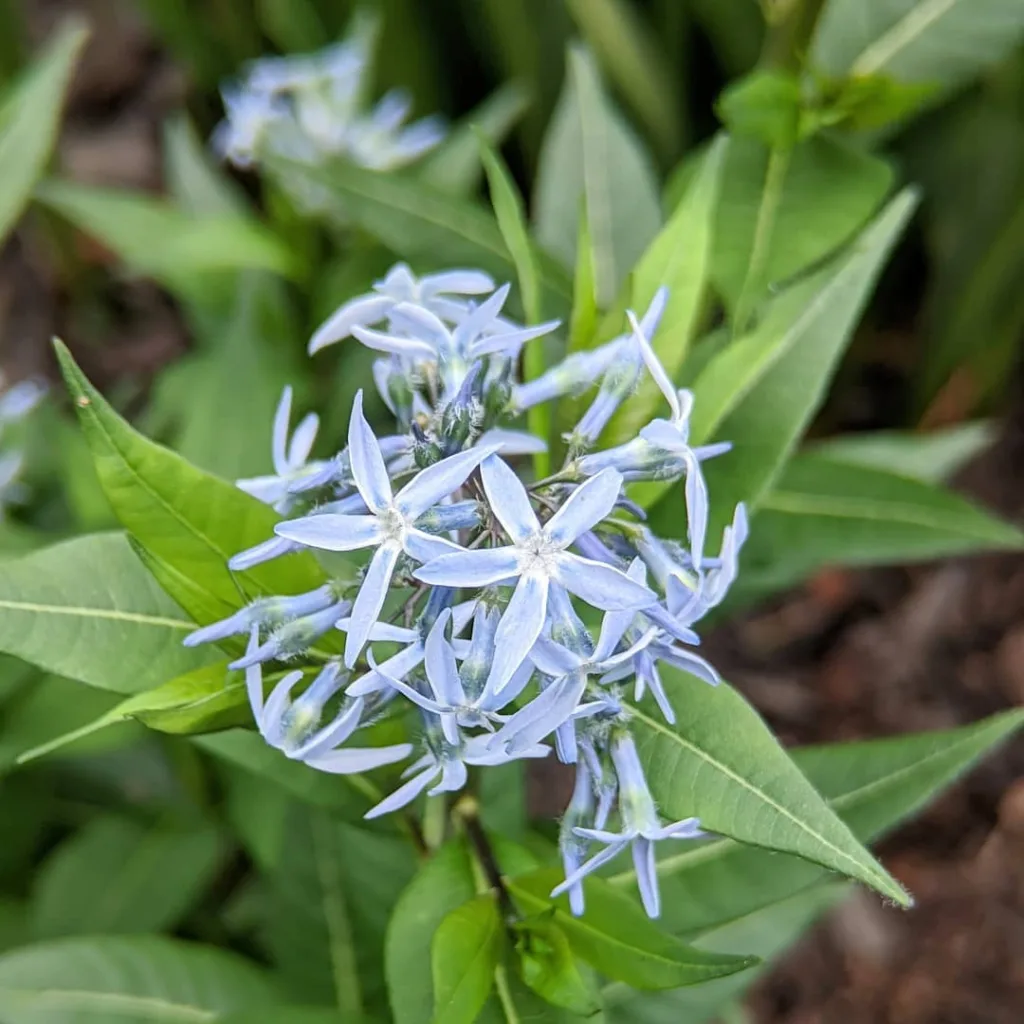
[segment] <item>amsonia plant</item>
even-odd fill
[[[403,95],[369,98],[370,30],[363,26],[321,53],[252,62],[229,89],[212,148],[265,185],[266,211],[257,215],[179,124],[168,136],[170,200],[116,196],[53,180],[20,191],[102,240],[129,269],[153,276],[176,297],[197,329],[197,352],[157,384],[155,406],[174,397],[186,425],[162,446],[120,416],[58,341],[57,355],[112,531],[79,534],[0,563],[0,651],[31,666],[45,702],[0,769],[131,728],[161,754],[154,776],[172,776],[151,832],[129,817],[104,816],[58,847],[33,890],[29,926],[0,958],[0,1021],[31,1024],[57,1007],[92,1023],[114,1007],[133,1018],[288,1024],[707,1021],[716,1018],[820,914],[858,882],[901,908],[913,898],[867,848],[1022,724],[1020,711],[944,732],[789,750],[702,654],[699,629],[828,565],[856,566],[1021,547],[1022,535],[937,482],[977,441],[890,434],[801,445],[891,251],[917,207],[913,187],[893,193],[888,163],[839,133],[855,115],[907,114],[922,90],[832,77],[806,95],[793,72],[748,75],[721,98],[725,129],[689,155],[662,188],[645,144],[610,99],[589,49],[569,47],[565,85],[543,140],[529,209],[491,141],[511,126],[507,112],[473,130],[429,118],[409,124]],[[673,109],[648,82],[628,20],[618,20],[629,59],[613,73],[667,152],[677,143]],[[34,89],[51,136],[78,36],[53,50]],[[562,805],[558,820],[542,821],[525,799],[527,777]],[[37,398],[28,384],[0,394],[0,428]],[[88,714],[60,717],[66,685],[97,697]],[[601,5],[569,4],[589,35],[603,41]],[[309,326],[308,360],[291,359],[299,304]],[[279,28],[303,5],[261,4]],[[164,792],[131,761],[130,783]],[[470,195],[485,175],[490,208]]]

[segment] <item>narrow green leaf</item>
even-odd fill
[[[216,829],[205,825],[191,829],[157,826],[150,829],[120,817],[103,816],[92,819],[83,829],[61,844],[44,862],[34,880],[31,915],[35,938],[43,939],[74,935],[153,932],[173,929],[212,882],[223,862],[225,847]],[[111,872],[111,865],[118,865],[117,872]]]
[[[492,204],[501,233],[516,268],[522,304],[527,322],[532,325],[541,321],[540,283],[535,254],[527,228],[521,196],[506,166],[499,156],[481,135],[479,141],[481,158],[486,172]],[[532,380],[542,375],[547,366],[542,338],[525,346],[523,358],[524,380]],[[547,438],[550,432],[550,413],[547,404],[534,405],[528,412],[529,429],[536,437]],[[546,451],[534,456],[534,466],[538,477],[547,476],[549,457]]]
[[[892,171],[884,161],[820,133],[789,148],[772,151],[756,139],[737,137],[730,139],[722,174],[721,192],[713,229],[712,278],[727,305],[735,311],[745,287],[748,314],[767,296],[770,287],[776,287],[829,255],[850,238],[878,208],[891,187]]]
[[[278,1002],[275,991],[259,968],[236,954],[217,948],[156,936],[110,936],[56,940],[23,947],[0,956],[0,1015],[6,1024],[41,1024],[58,1021],[79,1024],[110,1024],[114,1020],[143,1024],[195,1024],[216,1019],[219,1014],[243,1009],[264,1007]]]
[[[122,693],[139,692],[211,660],[209,653],[183,648],[180,641],[195,627],[162,592],[135,557],[122,534],[102,534],[75,538],[5,563],[0,582],[0,649],[49,671],[101,688]]]
[[[511,81],[503,84],[463,119],[437,148],[425,158],[421,166],[422,180],[437,188],[455,195],[471,195],[478,187],[482,174],[478,133],[483,135],[493,147],[499,148],[521,117],[529,104],[529,92],[519,82]]]
[[[824,565],[866,565],[913,561],[990,550],[1019,550],[1024,544],[1024,533],[942,487],[823,454],[802,454],[788,464],[773,489],[763,496],[749,546],[744,548],[744,585],[756,588],[789,586]]]
[[[624,0],[566,0],[567,7],[612,80],[643,123],[647,132],[662,155],[674,156],[681,147],[686,114],[678,101],[679,83],[675,70],[666,59],[657,39],[638,11]]]
[[[312,0],[258,0],[258,20],[265,34],[278,48],[287,53],[315,50],[327,44],[330,40],[318,13],[316,5]]]
[[[801,748],[791,751],[795,763],[861,841],[873,841],[918,810],[989,751],[1018,731],[1024,723],[1024,711],[1015,709],[961,728],[868,741]],[[767,860],[762,850],[729,840],[718,840],[677,851],[665,850],[657,866],[665,910],[662,923],[674,934],[689,941],[763,908],[771,906],[832,877],[827,871],[792,856],[777,855]],[[636,884],[633,872],[626,870],[608,878],[612,886],[630,888]]]
[[[727,142],[719,136],[702,159],[700,168],[669,221],[646,250],[632,273],[630,306],[640,315],[647,308],[660,286],[669,288],[668,304],[652,343],[671,380],[677,378],[684,363],[705,302],[710,268],[711,231],[716,209]],[[652,380],[645,379],[636,394],[613,420],[608,429],[608,445],[629,441],[664,405],[664,398]],[[656,484],[637,489],[635,497],[645,505],[651,504],[661,491]]]
[[[910,905],[910,897],[863,847],[810,784],[745,698],[724,683],[715,689],[676,670],[667,670],[666,681],[678,723],[672,727],[640,710],[635,711],[634,730],[652,793],[667,821],[698,816],[706,829],[752,845],[794,854],[867,884],[901,905]]]
[[[882,73],[905,82],[939,82],[948,87],[961,83],[1009,54],[1024,35],[1024,8],[1014,0],[828,0],[817,23],[809,54],[812,65],[833,76],[849,75],[857,79]]]
[[[494,983],[494,972],[499,961],[504,935],[502,921],[493,895],[487,894],[475,898],[449,912],[441,921],[430,944],[434,995],[434,1024],[473,1024],[485,1003]]]
[[[231,574],[226,564],[231,555],[270,538],[279,518],[272,510],[226,482],[200,471],[172,452],[139,435],[111,407],[82,374],[64,345],[57,341],[57,354],[105,492],[122,525],[158,558],[226,603],[238,607],[249,593],[289,594],[311,590],[324,583],[324,575],[310,555],[300,554],[259,566],[245,573]]]
[[[715,957],[687,946],[663,931],[647,918],[636,902],[616,892],[600,879],[588,880],[585,886],[587,910],[581,918],[571,915],[565,895],[553,901],[548,894],[564,877],[560,869],[550,868],[515,877],[507,882],[509,891],[524,913],[550,916],[564,932],[574,952],[606,976],[639,988],[655,990],[702,983],[714,978],[744,970],[756,961],[747,957]]]
[[[976,421],[927,432],[875,431],[851,433],[813,442],[806,451],[835,461],[887,471],[927,482],[937,483],[950,478],[964,465],[995,441],[997,425],[988,421]]]
[[[310,188],[318,188],[332,201],[325,204],[324,215],[347,228],[353,221],[402,257],[433,267],[467,263],[506,279],[516,271],[494,218],[477,204],[455,197],[419,181],[395,175],[386,175],[341,163],[320,169],[281,161],[269,161],[268,170],[286,180],[305,181]],[[541,257],[539,266],[545,307],[558,315],[568,307],[571,296],[567,276],[554,260]]]
[[[583,196],[594,258],[596,290],[601,308],[610,305],[629,271],[659,229],[661,219],[657,188],[650,161],[636,135],[604,95],[596,65],[586,49],[575,45],[569,50],[567,81],[544,142],[536,182],[534,215],[537,239],[567,266],[575,265],[579,206]]]
[[[797,940],[821,915],[834,906],[848,892],[849,886],[832,882],[815,888],[707,933],[698,940],[700,948],[724,954],[747,950],[766,961],[749,971],[713,980],[701,985],[656,993],[636,992],[619,983],[606,986],[604,992],[607,1024],[700,1024],[713,1021],[725,1024],[724,1010],[769,969],[769,961],[777,957]]]
[[[713,529],[717,529],[732,516],[733,506],[742,499],[755,507],[766,493],[822,399],[834,369],[886,259],[916,205],[913,192],[904,192],[894,199],[836,264],[818,272],[773,301],[757,329],[713,356],[694,384],[694,409],[691,432],[693,443],[702,444],[712,439],[730,439],[735,446],[727,455],[708,463],[705,471],[714,500]],[[670,536],[679,534],[681,526],[668,498],[654,508],[652,526]]]
[[[168,118],[163,127],[164,156],[168,190],[183,211],[194,216],[224,217],[235,214],[244,215],[248,209],[243,193],[224,171],[214,166],[207,149],[200,140],[187,115],[180,113]]]
[[[198,276],[222,271],[257,269],[292,277],[298,272],[294,257],[268,228],[253,219],[237,215],[195,216],[151,195],[82,185],[53,179],[36,186],[36,199],[112,250],[132,271],[154,277],[172,288],[188,292]]]
[[[0,243],[5,239],[29,201],[34,186],[44,171],[57,137],[65,93],[78,57],[88,33],[80,22],[73,20],[64,24],[14,88],[7,93],[0,109]]]

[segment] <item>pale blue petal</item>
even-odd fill
[[[583,838],[611,845],[620,844],[624,845],[632,840],[635,833],[631,832],[612,832],[597,828],[573,827],[573,833]]]
[[[542,693],[514,714],[490,741],[490,749],[508,749],[513,752],[538,743],[569,718],[577,706],[586,686],[586,677],[582,672],[563,677],[549,686]]]
[[[527,659],[516,671],[500,693],[496,694],[485,686],[476,706],[484,713],[495,713],[515,701],[530,682],[534,672],[533,664]]]
[[[733,447],[732,442],[719,442],[694,448],[693,452],[698,461],[702,462],[729,452]]]
[[[417,642],[419,638],[418,632],[414,629],[400,626],[385,622],[379,621],[372,626],[368,639],[371,642],[391,642],[409,644]],[[336,624],[336,628],[343,632],[348,632],[351,621],[349,617],[343,617]]]
[[[647,837],[653,840],[659,840],[676,839],[681,840],[706,838],[711,834],[703,830],[697,817],[691,817],[676,822],[647,833]]]
[[[673,384],[651,345],[648,337],[643,331],[632,310],[628,310],[627,316],[639,346],[642,358],[650,374],[669,405],[673,419],[678,419],[680,415],[680,409],[678,397]]]
[[[348,437],[348,449],[352,472],[356,485],[369,508],[373,511],[381,511],[390,505],[392,498],[391,487],[384,461],[376,439],[363,413],[363,398],[361,389],[356,393],[351,413]]]
[[[310,454],[319,429],[319,418],[316,413],[309,413],[301,421],[293,433],[287,456],[287,463],[290,470],[294,471],[304,466]]]
[[[494,290],[495,285],[493,279],[483,271],[472,269],[453,269],[448,271],[427,275],[420,280],[420,294],[426,299],[438,294],[470,295],[487,294]]]
[[[268,475],[252,478],[243,478],[235,481],[235,486],[239,489],[267,505],[274,505],[288,494],[287,482],[279,476]]]
[[[579,868],[551,891],[550,895],[553,899],[563,894],[588,876],[613,859],[628,845],[628,841],[621,840],[608,846],[583,863]],[[573,830],[582,833],[584,830]]]
[[[572,716],[555,730],[555,744],[557,757],[562,764],[576,764],[578,757],[578,748],[574,720]]]
[[[529,658],[539,671],[547,675],[558,678],[576,670],[583,664],[583,660],[576,654],[565,647],[542,636],[537,639],[530,652]]]
[[[295,760],[304,760],[321,756],[337,747],[351,736],[359,726],[364,704],[363,699],[357,698],[348,707],[342,708],[331,723],[316,732],[309,740],[290,755]]]
[[[488,298],[473,309],[458,325],[453,333],[453,337],[458,351],[464,355],[469,355],[468,348],[469,343],[485,330],[499,314],[508,296],[511,286],[507,283],[500,287]]]
[[[691,557],[695,568],[700,569],[703,557],[703,551],[709,516],[709,504],[708,491],[699,464],[691,453],[687,461],[687,469],[685,485],[685,492],[688,520],[688,533]]]
[[[645,632],[635,643],[621,653],[609,656],[601,662],[601,667],[611,669],[620,664],[629,663],[635,658],[636,654],[642,651],[652,644],[659,634],[660,630],[654,627]]]
[[[642,902],[649,917],[656,920],[660,915],[660,895],[658,883],[654,843],[643,837],[639,836],[633,840],[633,860]]]
[[[245,571],[255,566],[278,557],[301,550],[301,545],[297,542],[280,537],[273,537],[239,553],[231,557],[228,562],[228,567],[234,571]]]
[[[404,696],[418,706],[437,715],[446,710],[445,705],[429,698],[405,682],[390,675],[374,662],[372,655],[369,655],[369,663],[374,673],[390,687]]]
[[[544,534],[554,543],[563,548],[568,546],[582,534],[590,530],[608,516],[614,507],[622,488],[622,477],[615,469],[606,468],[577,487],[561,507],[544,526]]]
[[[633,581],[622,571],[611,566],[584,558],[569,552],[561,552],[556,557],[558,582],[590,605],[603,610],[622,610],[630,608],[644,608],[655,602],[657,597],[649,588]]]
[[[494,655],[486,686],[491,692],[500,693],[526,658],[541,632],[546,614],[547,596],[549,582],[546,576],[529,575],[521,578],[496,630]]]
[[[263,692],[262,667],[260,663],[255,663],[246,668],[245,674],[247,693],[250,705],[255,720],[258,726],[262,718],[264,701]],[[251,630],[246,652],[247,655],[252,655],[259,646],[259,632],[258,627],[254,625]]]
[[[497,455],[491,455],[481,464],[481,475],[484,487],[493,512],[512,540],[518,544],[540,531],[540,524],[531,506],[527,492],[515,472]]]
[[[554,320],[517,330],[488,335],[475,341],[470,345],[468,354],[472,359],[499,353],[507,356],[514,356],[525,343],[548,334],[560,326],[561,321]]]
[[[341,748],[314,758],[307,759],[305,763],[311,767],[324,772],[334,774],[354,774],[363,773],[402,760],[412,754],[412,744],[404,743],[382,747],[356,748]]]
[[[400,553],[398,545],[384,544],[376,550],[369,564],[353,607],[345,648],[345,665],[350,668],[354,665],[369,636],[371,629],[376,622],[385,601],[393,572]]]
[[[465,764],[460,760],[451,757],[442,763],[442,777],[438,784],[429,791],[428,795],[435,796],[443,792],[455,792],[461,790],[466,784],[468,777],[468,771]]]
[[[667,286],[661,286],[656,292],[648,308],[640,322],[639,327],[644,336],[649,339],[653,338],[658,328],[668,300],[669,292]]]
[[[655,419],[639,430],[639,436],[650,445],[661,450],[672,453],[681,453],[687,451],[687,445],[677,426],[663,419]]]
[[[286,386],[283,391],[277,407],[274,419],[272,435],[272,460],[275,471],[279,475],[285,475],[290,469],[287,457],[287,443],[293,393],[291,386]]]
[[[454,554],[462,554],[466,549],[442,536],[431,534],[421,530],[411,528],[406,530],[403,539],[403,550],[411,557],[417,561],[427,563],[439,558]]]
[[[721,678],[716,669],[705,659],[691,652],[672,647],[658,647],[656,654],[658,659],[699,678],[710,685],[716,686],[721,682]]]
[[[392,812],[408,805],[427,788],[442,771],[439,765],[433,764],[405,783],[365,814],[364,818],[370,820]]]
[[[432,339],[430,359],[435,359],[440,351],[448,351],[451,347],[452,343],[450,330],[435,312],[428,308],[412,302],[402,302],[391,311],[391,321],[392,327],[420,340],[420,343],[428,343],[426,339]]]
[[[415,519],[459,488],[482,461],[492,455],[495,449],[477,446],[444,459],[422,470],[395,495],[395,506],[408,518]]]
[[[266,702],[261,716],[258,722],[259,731],[268,744],[276,747],[280,745],[282,730],[282,719],[291,702],[291,692],[303,677],[303,671],[294,671],[285,675],[275,686]]]
[[[338,309],[318,328],[309,342],[308,351],[311,355],[324,347],[350,335],[354,325],[367,325],[379,322],[383,319],[394,304],[394,299],[385,295],[364,295],[347,302]]]
[[[378,669],[397,679],[401,679],[423,662],[424,652],[422,643],[416,642],[379,665]],[[347,696],[365,696],[387,689],[387,684],[380,672],[372,670],[353,681],[346,689]]]
[[[355,515],[315,514],[300,519],[282,522],[275,525],[275,535],[312,548],[335,551],[352,551],[381,543],[380,521],[373,515]]]
[[[413,574],[416,579],[431,585],[457,587],[484,587],[496,584],[518,574],[518,559],[514,549],[510,547],[488,549],[468,550],[441,556],[416,569]]]
[[[547,444],[542,440],[527,432],[497,427],[485,431],[477,440],[475,447],[490,447],[506,455],[521,455],[541,453],[547,451]]]
[[[427,637],[425,645],[425,666],[429,682],[438,701],[449,707],[460,707],[466,703],[466,696],[460,679],[453,649],[445,637],[445,631],[452,616],[450,609],[445,609],[435,622]]]

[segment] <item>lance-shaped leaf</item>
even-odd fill
[[[863,882],[902,905],[909,905],[912,899],[859,842],[809,782],[746,700],[725,683],[715,689],[671,668],[666,673],[667,689],[678,720],[674,727],[638,708],[634,713],[633,730],[652,793],[666,821],[696,816],[707,830],[767,849],[792,853]]]
[[[114,1020],[145,1022],[166,1021],[212,1021],[225,1012],[273,1005],[279,999],[267,976],[254,963],[223,949],[156,936],[107,936],[56,940],[19,948],[0,956],[0,1016],[6,1024],[40,1024],[44,1021],[75,1021],[84,1024],[107,1024]]]
[[[755,507],[773,481],[826,393],[827,385],[880,272],[915,205],[914,193],[907,191],[897,196],[837,262],[790,289],[771,304],[761,324],[749,335],[729,345],[712,357],[693,385],[695,399],[690,438],[695,445],[728,438],[734,446],[727,456],[710,461],[705,468],[710,493],[714,496],[712,531],[717,532],[732,516],[733,506],[742,499]],[[651,526],[667,535],[678,534],[679,525],[670,500],[663,499],[665,520],[656,505]]]
[[[987,67],[1000,62],[1024,36],[1024,8],[1014,0],[829,0],[820,16],[811,45],[810,63],[829,75],[862,78],[882,75],[903,82],[926,82],[952,86],[969,79]]]
[[[798,454],[786,467],[774,487],[762,499],[749,545],[743,551],[742,591],[780,588],[804,578],[818,568],[830,565],[858,566],[928,559],[987,550],[1019,550],[1024,544],[1024,534],[1013,525],[1003,522],[946,488],[889,472],[818,454]]]
[[[746,969],[756,962],[754,958],[739,956],[714,956],[686,945],[664,931],[647,917],[636,902],[615,891],[600,879],[588,879],[584,886],[587,906],[586,913],[578,919],[570,913],[567,895],[553,901],[548,894],[564,877],[560,869],[552,867],[508,880],[509,891],[525,914],[549,915],[563,929],[573,951],[607,977],[625,982],[637,988],[656,990],[698,984]]]
[[[87,32],[80,22],[68,23],[57,33],[24,76],[4,98],[0,113],[0,243],[4,240],[28,202],[34,185],[44,170],[56,140],[65,93],[79,53],[87,37]]]
[[[0,651],[19,657],[44,669],[93,686],[122,693],[139,692],[212,660],[209,652],[184,649],[180,642],[195,626],[160,589],[138,561],[122,534],[110,533],[78,537],[6,562],[0,580]]]
[[[434,1024],[474,1024],[494,985],[494,973],[500,958],[504,937],[504,926],[493,894],[485,894],[474,898],[446,915],[438,927],[431,944],[431,958],[434,994]]]
[[[303,553],[266,563],[244,573],[232,574],[226,566],[231,555],[271,538],[278,516],[269,508],[228,483],[199,470],[174,453],[140,435],[117,414],[80,371],[65,346],[57,342],[58,356],[106,496],[122,525],[150,552],[221,600],[235,607],[243,603],[244,593],[293,594],[310,590],[324,583],[324,575],[310,555]]]
[[[650,161],[638,138],[604,94],[596,64],[586,48],[576,45],[569,49],[566,84],[545,138],[539,164],[534,214],[537,236],[542,245],[569,267],[575,266],[580,202],[584,201],[594,259],[598,301],[603,308],[611,303],[623,281],[659,228],[661,219],[657,189]]]

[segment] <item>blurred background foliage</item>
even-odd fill
[[[283,384],[295,385],[300,406],[320,410],[325,454],[346,423],[352,394],[369,378],[370,352],[343,344],[309,362],[303,352],[309,334],[343,299],[365,290],[399,257],[421,270],[466,262],[515,275],[492,218],[474,124],[501,150],[524,197],[544,258],[542,313],[568,317],[582,193],[592,213],[604,183],[584,179],[596,170],[632,199],[609,227],[609,251],[630,268],[661,225],[693,197],[710,160],[720,160],[706,277],[685,377],[754,321],[765,301],[801,281],[861,229],[891,192],[916,182],[922,203],[890,262],[812,428],[815,450],[792,465],[780,487],[845,488],[874,498],[881,470],[921,480],[944,479],[985,443],[1019,379],[1019,344],[1024,327],[1024,18],[1019,0],[377,0],[376,90],[408,88],[418,116],[440,111],[453,126],[448,142],[407,173],[384,176],[338,168],[322,218],[304,217],[289,194],[287,167],[260,177],[219,170],[205,142],[222,113],[218,87],[255,56],[313,50],[341,37],[356,6],[344,0],[140,0],[133,2],[0,1],[0,214],[0,364],[12,376],[53,375],[47,338],[59,333],[121,411],[201,467],[231,479],[263,472],[269,457],[271,417]],[[51,758],[15,771],[20,752],[101,716],[145,681],[92,690],[6,657],[0,664],[0,950],[59,935],[172,932],[272,959],[304,1002],[332,1001],[333,977],[382,941],[385,924],[365,888],[385,886],[390,906],[415,868],[395,837],[341,824],[330,813],[347,794],[266,760],[263,749],[212,735],[190,744],[128,724],[86,735]],[[115,525],[77,429],[56,400],[43,406],[22,429],[32,499],[0,522],[0,554]],[[830,534],[793,521],[779,498],[765,506],[751,543],[750,598],[794,583],[836,559]],[[844,556],[851,565],[932,556],[1001,541],[962,507],[938,509],[940,527],[887,532],[866,516]],[[492,815],[506,834],[523,835],[527,816],[522,777],[508,777]],[[623,269],[611,262],[594,264],[594,294],[601,310],[622,302]],[[793,935],[835,896],[793,910]],[[353,920],[366,945],[337,936],[338,920]],[[336,844],[366,847],[359,857],[331,858]],[[383,1010],[384,990],[363,992],[363,1006]],[[773,563],[771,552],[805,545],[799,558]],[[711,144],[722,123],[733,133],[726,150]],[[54,99],[68,90],[63,128]],[[90,41],[69,16],[89,19]],[[718,1011],[690,1007],[693,1022]],[[365,862],[388,867],[360,876]]]

